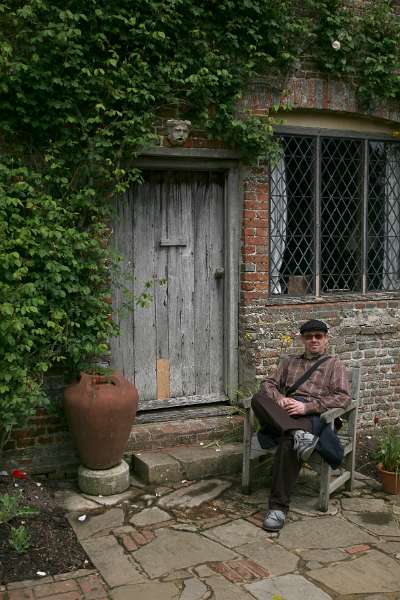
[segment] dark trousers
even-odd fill
[[[301,429],[310,432],[312,431],[312,418],[306,416],[292,417],[267,396],[264,392],[260,391],[252,398],[252,408],[261,425],[267,425],[271,432],[278,436],[278,444],[275,455],[272,471],[272,483],[269,504],[269,509],[277,509],[287,513],[289,507],[291,495],[300,473],[301,465],[293,448],[293,439],[290,432],[297,429]]]

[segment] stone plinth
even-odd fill
[[[123,459],[120,464],[112,468],[103,470],[95,470],[89,469],[81,465],[78,470],[78,483],[79,487],[84,493],[95,496],[109,496],[115,494],[121,493],[129,488],[130,483],[129,474],[129,466]]]

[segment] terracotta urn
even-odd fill
[[[82,464],[89,469],[100,470],[112,468],[120,463],[136,416],[138,401],[138,392],[134,386],[118,372],[114,372],[109,376],[92,375],[85,373],[81,373],[79,381],[68,386],[64,392],[64,407],[71,431],[79,453]]]
[[[383,469],[383,466],[380,462],[377,466],[380,478],[382,482],[383,488],[387,493],[392,494],[400,494],[400,472],[387,471]]]

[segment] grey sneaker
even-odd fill
[[[284,525],[285,521],[285,515],[282,511],[278,510],[269,510],[266,515],[263,522],[263,528],[267,531],[277,531],[281,529]]]
[[[297,456],[300,461],[305,462],[310,458],[318,442],[319,438],[311,433],[307,432],[303,430],[295,430],[293,433],[293,449],[297,452]]]

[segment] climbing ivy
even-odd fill
[[[0,409],[1,447],[12,429],[33,414],[44,398],[42,386],[44,375],[55,366],[77,370],[85,359],[102,355],[116,327],[109,318],[110,252],[107,244],[113,199],[141,176],[131,163],[143,150],[159,142],[159,127],[169,116],[187,118],[207,137],[240,149],[243,159],[249,162],[268,157],[276,150],[272,136],[274,115],[254,116],[242,106],[246,91],[253,77],[280,76],[297,67],[304,54],[311,55],[322,70],[358,81],[360,95],[367,101],[399,97],[398,61],[399,25],[387,0],[372,2],[362,14],[343,8],[337,0],[79,0],[0,0],[0,138],[2,157],[0,165]],[[334,50],[333,42],[338,40],[340,48]]]
[[[337,77],[343,77],[352,82],[362,103],[366,109],[373,109],[389,100],[398,100],[400,95],[400,17],[395,14],[390,0],[377,0],[363,4],[361,11],[351,10],[338,0],[332,0],[328,2],[322,2],[319,11],[319,17],[315,31],[315,47],[314,54],[317,65],[325,72],[331,73]]]

